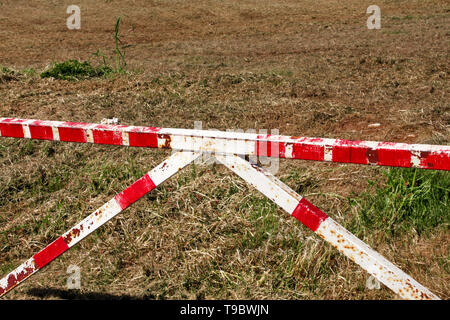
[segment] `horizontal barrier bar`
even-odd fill
[[[309,160],[373,165],[397,167],[410,167],[439,170],[450,170],[450,146],[366,141],[355,141],[339,139],[299,137],[218,131],[183,129],[134,126],[35,120],[11,118],[0,118],[0,136],[73,142],[156,148],[168,148],[178,150],[224,154],[233,154],[276,157]]]

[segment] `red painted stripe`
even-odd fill
[[[361,147],[348,146],[344,146],[334,145],[332,148],[332,161],[335,162],[351,163],[360,164],[368,164],[367,152],[367,148]]]
[[[43,267],[53,260],[57,257],[64,252],[69,249],[68,245],[65,242],[62,236],[61,236],[45,248],[33,256],[35,262],[39,269]]]
[[[53,140],[53,134],[52,127],[48,126],[30,125],[29,126],[31,137],[31,138],[36,139],[49,140]]]
[[[293,143],[292,155],[294,159],[313,160],[321,161],[324,160],[324,147],[323,145],[319,145],[304,143]]]
[[[286,144],[284,143],[277,143],[279,148],[274,150],[278,150],[278,157],[283,158],[285,158]]]
[[[378,159],[376,163],[378,165],[386,166],[405,167],[411,167],[411,152],[408,150],[383,149],[377,149],[377,155]]]
[[[119,194],[115,196],[115,199],[123,210],[136,201],[148,192],[156,187],[154,183],[147,173],[146,175],[141,178],[134,183]]]
[[[292,215],[310,229],[315,232],[318,228],[321,223],[328,218],[328,216],[308,201],[304,198],[302,198],[297,206],[293,212]]]
[[[367,147],[363,145],[363,141],[338,140],[337,140],[332,147],[332,161],[335,162],[351,163],[360,164],[368,164],[369,160],[367,159],[372,159],[372,156]]]
[[[420,167],[425,169],[446,170],[450,170],[450,154],[440,153],[421,152],[420,157]]]
[[[85,130],[81,128],[58,127],[60,141],[73,142],[86,143],[87,141]]]
[[[129,144],[130,146],[143,147],[148,147],[155,148],[158,146],[157,133],[129,132]]]
[[[10,137],[23,138],[24,134],[22,124],[4,123],[0,123],[0,131],[2,136],[6,137]]]
[[[122,136],[122,132],[120,131],[112,131],[98,130],[94,129],[92,130],[93,134],[94,143],[99,144],[120,145],[124,144],[123,143]]]

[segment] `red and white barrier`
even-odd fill
[[[0,280],[0,297],[52,261],[151,190],[203,154],[209,153],[301,222],[403,298],[410,299],[439,299],[438,297],[376,252],[324,213],[272,175],[256,165],[252,164],[236,155],[259,155],[312,160],[423,168],[441,170],[450,170],[450,147],[444,146],[375,142],[303,138],[210,131],[127,126],[0,118],[0,136],[63,141],[147,147],[162,147],[190,151],[177,152],[38,253]],[[279,150],[273,153],[273,145]]]
[[[0,118],[0,136],[86,143],[117,145],[156,148],[169,148],[177,150],[214,153],[250,155],[345,163],[363,164],[398,167],[410,167],[439,170],[450,170],[450,146],[366,141],[356,141],[337,139],[298,137],[217,131],[165,128],[134,126],[98,124],[6,118]]]
[[[75,245],[105,223],[124,210],[133,203],[173,175],[196,159],[200,154],[189,152],[177,152],[120,193],[68,231],[54,241],[0,280],[0,297],[41,269],[60,255]]]

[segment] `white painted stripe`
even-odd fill
[[[31,135],[30,130],[28,124],[23,124],[22,126],[24,134],[24,138],[31,138]]]
[[[89,143],[94,143],[93,133],[91,129],[87,129],[85,130],[86,136],[86,141]]]
[[[332,157],[333,153],[332,146],[327,145],[327,146],[324,147],[324,161],[332,161]]]
[[[60,141],[59,130],[57,127],[52,127],[53,139],[53,140],[58,141]]]
[[[159,148],[161,148],[165,146],[166,144],[166,140],[165,138],[161,138],[158,134],[157,139],[157,143]],[[186,150],[188,149],[183,149]],[[190,149],[189,151],[191,151]]]
[[[293,144],[287,143],[285,145],[285,158],[292,158],[293,156]]]
[[[379,143],[381,142],[367,141],[363,141],[361,145],[362,146],[372,149],[378,149]],[[400,148],[405,146],[404,145],[404,144],[399,144]],[[387,146],[383,146],[383,148],[388,148]]]
[[[173,136],[170,144],[171,148],[176,150],[191,151],[197,151],[211,153],[244,154],[255,154],[255,148],[256,142],[254,141],[234,140],[220,139],[205,137],[177,136]],[[164,139],[161,143],[158,138],[158,144],[160,145],[165,143]]]
[[[164,134],[180,136],[201,137],[217,138],[228,139],[242,139],[242,138],[250,140],[257,140],[259,134],[251,133],[234,132],[230,131],[206,130],[186,129],[176,128],[162,128],[157,132],[160,134]]]
[[[413,150],[411,152],[411,167],[420,168],[420,162],[421,164],[420,157],[420,152]]]
[[[124,131],[122,133],[122,142],[124,146],[129,146],[129,133]]]

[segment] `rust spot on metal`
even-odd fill
[[[74,228],[63,238],[65,243],[68,244],[75,238],[79,236],[81,232],[80,229],[82,230],[82,228],[78,229],[79,228]]]
[[[366,154],[367,159],[370,164],[376,164],[378,161],[378,151],[375,149],[369,149],[371,148],[367,149]]]
[[[420,153],[420,157],[421,159],[425,159],[429,156],[431,152],[427,151],[421,151]],[[433,168],[434,164],[431,162],[427,162],[426,165],[429,168]]]
[[[429,151],[420,151],[420,156],[421,158],[425,158],[429,156],[431,152]]]
[[[34,268],[30,267],[28,267],[23,270],[23,271],[18,274],[17,275],[17,281],[20,282],[30,275],[34,272]]]
[[[160,145],[159,146],[159,147],[164,148],[171,148],[171,136],[166,134],[159,134],[156,136],[160,139],[165,139],[164,144]]]
[[[99,208],[99,209],[95,211],[94,215],[97,216],[102,214],[103,212],[103,207]]]
[[[411,284],[409,279],[406,279],[406,281],[404,281],[404,288],[410,295],[416,299],[429,300],[432,298],[425,293],[421,291],[420,291]],[[404,292],[400,289],[399,288],[399,293],[403,293]]]
[[[74,229],[73,229],[71,233],[73,233],[74,237],[78,237],[80,234],[80,230],[76,228]]]
[[[70,232],[68,235],[67,233],[67,235],[63,237],[65,243],[68,244],[71,242],[72,238],[72,236]]]
[[[355,247],[351,245],[345,245],[344,248],[350,250],[355,251]]]
[[[6,290],[9,290],[7,289],[11,288],[16,285],[18,281],[17,280],[16,276],[14,274],[10,274],[8,278]]]

